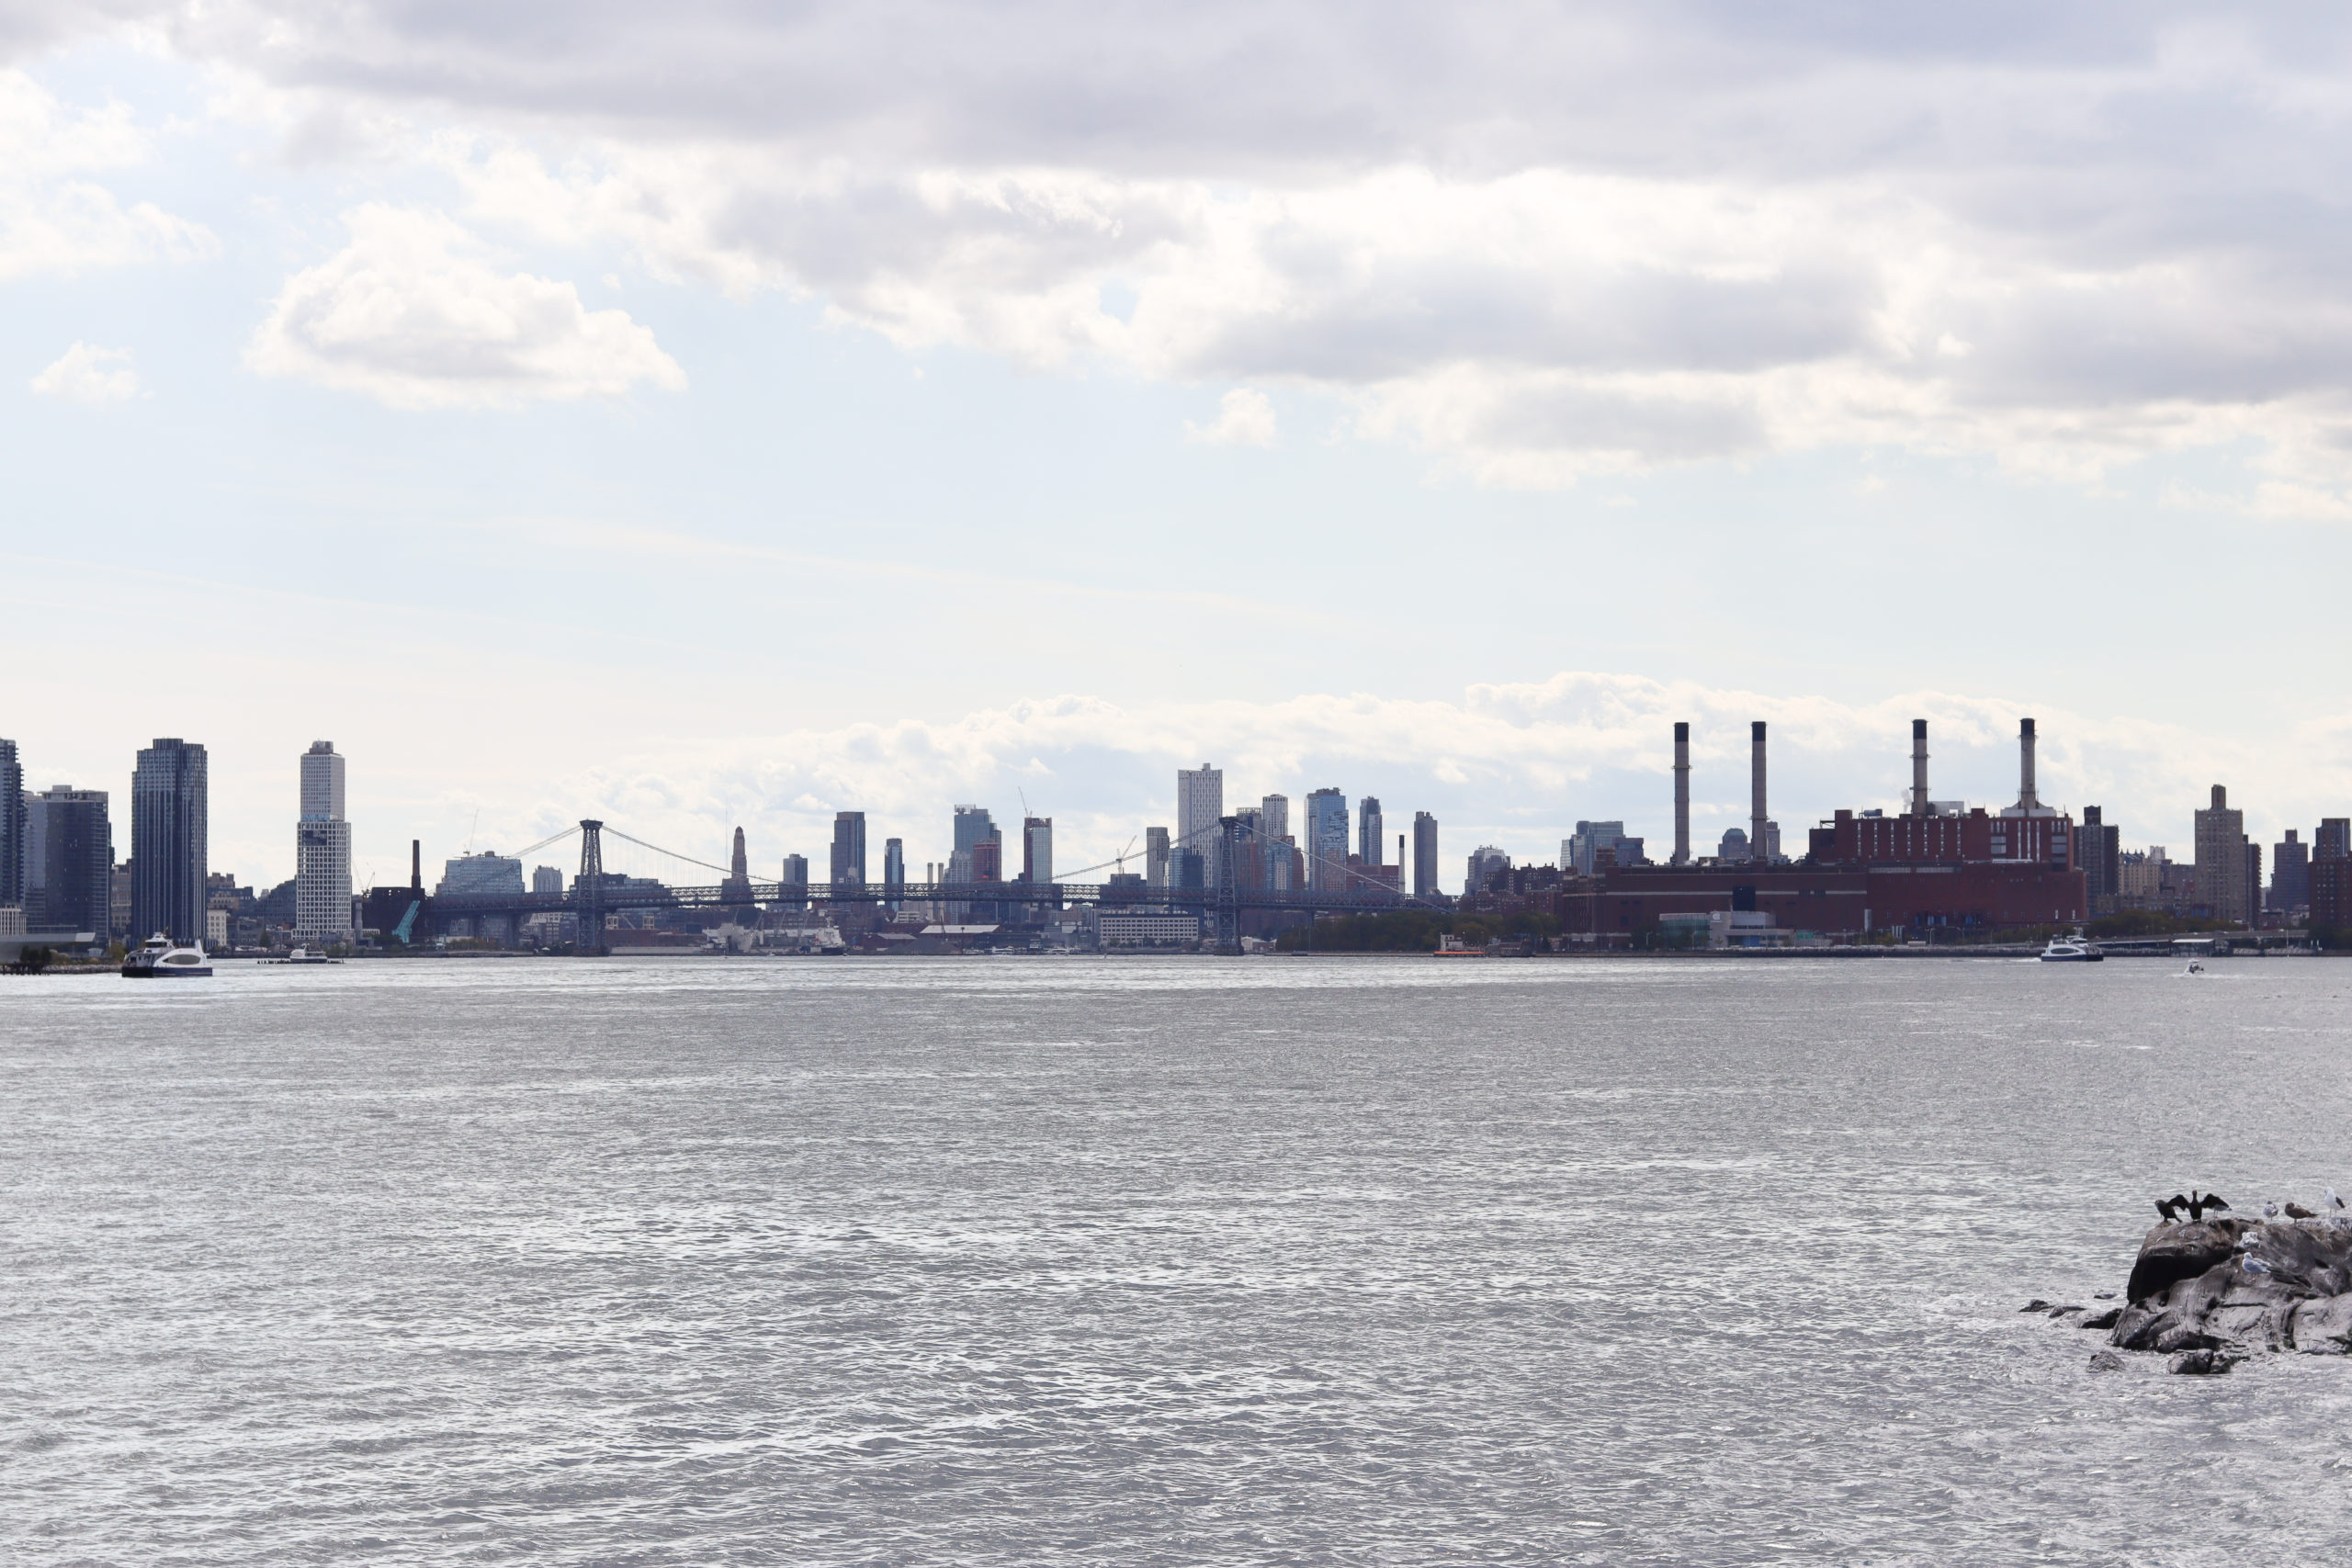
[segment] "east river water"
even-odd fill
[[[28,1563],[2138,1563],[2345,1562],[2352,1553],[2352,1361],[2289,1355],[2211,1379],[2085,1370],[2104,1337],[2016,1310],[2120,1288],[2156,1195],[2200,1183],[2239,1204],[2352,1187],[2352,962],[2235,958],[2190,978],[2167,963],[973,959],[361,963],[314,970],[227,964],[211,983],[0,979],[0,1561]]]

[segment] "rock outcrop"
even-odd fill
[[[2352,1350],[2352,1220],[2331,1218],[2263,1222],[2239,1219],[2161,1224],[2147,1234],[2127,1285],[2127,1303],[2115,1318],[2109,1340],[2117,1349],[2154,1352],[2175,1357],[2175,1371],[2225,1371],[2230,1361],[2249,1353],[2285,1350],[2340,1356]]]

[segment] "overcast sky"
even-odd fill
[[[1668,836],[1670,723],[1697,724],[1702,838],[1746,818],[1746,721],[1774,721],[1773,812],[1792,835],[1834,808],[1898,803],[1914,716],[1933,721],[1937,795],[2014,799],[2016,717],[2040,718],[2044,798],[2188,853],[2191,809],[2222,782],[2261,837],[2352,809],[2340,588],[2352,566],[2352,27],[2335,7],[2270,6],[2252,20],[2179,6],[1114,5],[148,4],[0,0],[1,733],[19,742],[30,784],[125,789],[137,747],[175,734],[211,748],[213,864],[266,884],[291,874],[297,756],[322,737],[348,755],[359,879],[404,876],[407,849],[516,848],[585,813],[716,861],[741,822],[758,868],[822,851],[839,807],[943,859],[954,802],[1054,816],[1064,868],[1103,859],[1172,810],[1178,765],[1225,765],[1228,803],[1329,785],[1441,817],[1450,886],[1479,841],[1545,861],[1580,817]]]

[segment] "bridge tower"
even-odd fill
[[[1214,844],[1213,874],[1215,900],[1215,949],[1220,954],[1240,953],[1238,925],[1238,877],[1239,861],[1238,838],[1238,818],[1230,816],[1218,818],[1219,831]]]
[[[580,823],[582,840],[580,867],[575,885],[578,929],[574,953],[581,955],[602,954],[607,951],[605,942],[604,874],[601,857],[601,820],[582,819]]]

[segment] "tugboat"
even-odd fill
[[[200,948],[176,945],[168,935],[159,931],[126,957],[119,973],[126,978],[167,977],[208,977],[214,973]]]
[[[2086,942],[2079,933],[2074,937],[2052,939],[2040,955],[2041,962],[2102,962],[2105,954],[2098,947]]]

